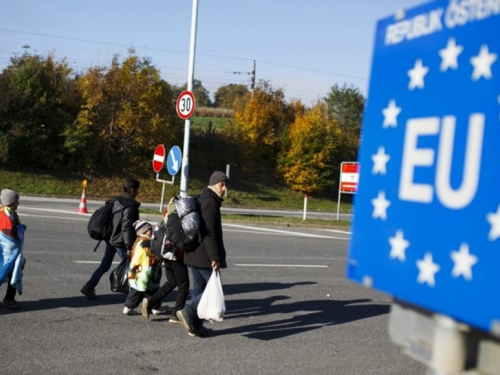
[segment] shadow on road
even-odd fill
[[[269,341],[329,326],[341,324],[389,313],[389,305],[375,304],[369,304],[370,299],[346,300],[323,300],[303,301],[291,303],[281,302],[290,298],[286,296],[274,296],[258,300],[253,299],[226,301],[226,320],[245,317],[252,318],[265,315],[278,317],[284,314],[294,314],[292,318],[279,319],[247,325],[227,329],[217,330],[217,335],[240,334],[249,338]]]
[[[19,299],[19,303],[23,306],[21,310],[13,310],[1,307],[0,313],[3,314],[15,312],[17,313],[22,312],[55,309],[63,307],[74,308],[93,306],[111,305],[118,304],[124,304],[126,295],[119,293],[111,293],[107,294],[99,295],[99,300],[94,301],[88,300],[85,296],[81,295],[63,298],[54,298],[26,301]],[[226,296],[238,294],[265,291],[289,289],[294,286],[316,284],[313,282],[282,283],[274,283],[260,283],[224,285],[224,293]],[[165,303],[175,301],[177,293],[175,289],[161,302]]]
[[[276,290],[280,290],[289,289],[295,286],[299,286],[312,285],[317,283],[315,282],[307,282],[285,283],[270,282],[260,283],[232,284],[225,285],[223,281],[223,287],[224,295],[226,296],[238,294],[256,292]]]
[[[230,328],[217,330],[217,335],[225,335],[238,334],[253,339],[268,341],[282,338],[328,326],[338,325],[389,313],[390,306],[386,304],[372,304],[370,299],[342,300],[323,299],[286,303],[291,297],[284,295],[275,295],[268,298],[258,299],[226,299],[226,309],[225,320],[238,319],[259,319],[257,323]],[[92,301],[81,295],[64,298],[50,298],[31,301],[19,301],[22,305],[22,310],[11,310],[4,307],[1,308],[0,315],[61,308],[79,308],[83,307],[124,304],[125,295],[120,293],[111,293],[98,296],[100,300]],[[266,283],[226,284],[223,288],[226,296],[268,291],[289,289],[295,286],[312,285],[316,282],[298,282],[296,283]],[[175,300],[176,292],[170,294],[163,302],[170,300]],[[286,314],[286,319],[278,319]]]
[[[99,295],[99,300],[92,301],[83,295],[61,298],[50,298],[37,300],[25,301],[18,299],[19,304],[23,307],[19,310],[14,310],[3,307],[0,308],[0,314],[15,313],[29,312],[43,310],[47,310],[67,307],[68,308],[79,308],[93,306],[113,305],[118,304],[124,304],[126,295],[119,293],[114,293],[108,294]]]

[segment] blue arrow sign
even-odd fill
[[[177,146],[173,146],[170,150],[168,154],[167,163],[167,168],[170,175],[175,176],[179,171],[181,167],[182,161],[182,154],[180,148]]]
[[[361,170],[354,211],[353,234],[348,257],[348,277],[418,306],[447,315],[483,330],[500,335],[500,300],[496,291],[500,283],[500,193],[500,55],[500,11],[484,2],[481,8],[469,7],[465,2],[440,0],[408,11],[403,19],[388,18],[378,22],[371,77],[360,152]]]

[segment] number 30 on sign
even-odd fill
[[[189,91],[183,91],[179,96],[177,100],[176,107],[177,113],[181,119],[189,119],[194,112],[195,106],[195,99],[193,94]]]

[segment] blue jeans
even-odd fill
[[[190,271],[193,285],[192,287],[190,303],[185,307],[185,311],[194,329],[198,329],[202,327],[203,321],[198,318],[197,312],[197,308],[202,295],[206,287],[207,283],[210,278],[212,274],[212,269],[197,268],[189,266]]]
[[[90,279],[86,284],[86,286],[91,288],[95,288],[99,282],[102,276],[107,272],[108,272],[111,267],[115,255],[117,252],[122,261],[126,255],[126,250],[119,247],[115,247],[111,245],[106,240],[106,246],[105,250],[104,255],[98,268],[95,270]]]

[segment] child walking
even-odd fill
[[[176,315],[177,311],[182,310],[185,306],[189,291],[189,279],[188,268],[184,263],[184,249],[180,248],[175,248],[173,252],[169,253],[168,257],[164,256],[165,271],[167,280],[163,286],[159,288],[156,293],[143,299],[142,304],[141,311],[144,318],[149,319],[149,316],[152,311],[151,307],[156,306],[161,302],[161,300],[177,287],[178,288],[176,302],[169,320],[170,323],[180,323],[179,319]],[[167,218],[168,210],[165,210],[163,219],[166,224]]]
[[[144,298],[153,294],[158,290],[161,277],[161,262],[153,254],[150,249],[150,241],[153,229],[150,222],[139,220],[134,223],[134,228],[137,234],[137,239],[134,244],[130,256],[130,269],[128,273],[129,285],[130,289],[125,301],[125,306],[122,313],[126,315],[131,315],[136,307],[138,307]],[[161,314],[159,309],[161,301],[152,306],[152,313],[155,315]]]
[[[0,285],[5,282],[7,286],[5,297],[0,305],[12,309],[20,309],[21,307],[15,299],[16,293],[22,294],[22,271],[24,267],[25,259],[23,255],[23,251],[24,233],[27,227],[21,224],[17,212],[16,212],[19,205],[19,195],[15,191],[8,189],[3,189],[0,194],[2,205],[0,208]]]

